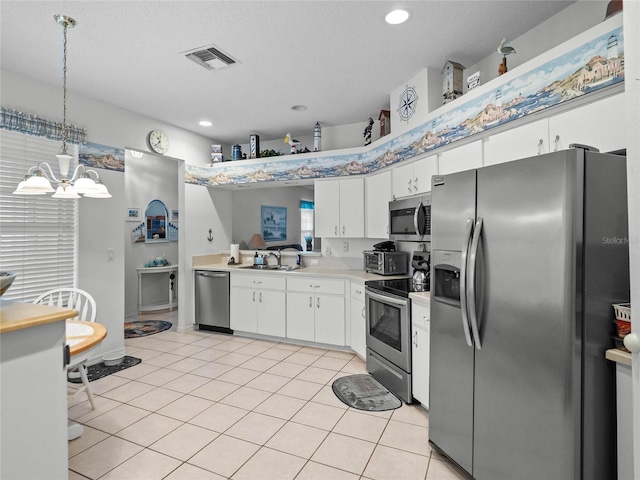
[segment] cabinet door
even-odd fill
[[[528,157],[540,154],[549,153],[549,126],[547,118],[530,123],[487,137],[483,140],[484,156],[484,166],[497,164]]]
[[[415,194],[419,194],[429,192],[431,191],[431,177],[437,174],[437,155],[432,155],[432,156],[419,160],[413,164],[413,188]]]
[[[321,343],[344,346],[345,344],[345,300],[344,296],[325,295],[315,295],[315,341]]]
[[[301,340],[314,341],[315,337],[314,330],[314,299],[312,294],[292,292],[288,292],[286,303],[286,315],[287,319],[286,326],[286,334],[287,338],[297,339]]]
[[[392,198],[391,170],[386,171],[366,178],[365,185],[366,203],[365,201],[366,217],[366,238],[388,238],[389,231],[388,228],[388,206],[389,202]]]
[[[355,178],[353,179],[346,179],[340,180],[339,188],[340,208],[340,230],[337,236],[352,238],[363,238],[365,235],[365,222],[364,217],[365,213],[364,204],[364,178]]]
[[[258,315],[257,332],[261,334],[282,337],[286,337],[286,308],[285,291],[258,290],[257,295]]]
[[[413,193],[413,164],[409,164],[407,165],[400,165],[393,168],[392,190],[394,198],[400,198],[412,195]]]
[[[255,290],[251,289],[236,287],[231,287],[230,292],[230,325],[231,329],[246,332],[257,333],[257,294]]]
[[[412,385],[413,395],[416,400],[420,401],[425,408],[429,409],[429,369],[430,341],[430,313],[429,308],[421,305],[412,304]]]
[[[573,143],[590,145],[597,148],[602,152],[606,152],[626,148],[624,119],[625,115],[624,94],[622,93],[565,112],[549,118],[549,132],[552,151],[566,149]]]
[[[442,175],[462,171],[478,168],[482,166],[482,140],[479,140],[442,152],[439,157],[439,169],[438,173]]]
[[[340,208],[340,180],[332,180],[330,181],[321,181],[315,182],[314,195],[315,224],[314,225],[316,237],[322,237],[335,238],[339,236]]]

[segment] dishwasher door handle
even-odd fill
[[[198,270],[197,275],[207,277],[219,278],[223,278],[227,276],[228,275],[227,273],[211,272],[205,272],[199,271]]]

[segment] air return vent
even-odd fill
[[[220,50],[216,47],[212,45],[207,47],[202,47],[182,53],[189,59],[209,70],[219,69],[234,65],[239,62]]]

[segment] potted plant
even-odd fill
[[[310,235],[306,235],[305,234],[304,239],[306,243],[306,251],[311,251],[313,250],[312,241],[312,236]]]

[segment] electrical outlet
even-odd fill
[[[348,252],[349,250],[349,243],[345,241],[344,243],[343,241],[343,252]]]
[[[115,249],[113,248],[108,248],[107,251],[107,260],[109,261],[113,261],[115,257]]]

